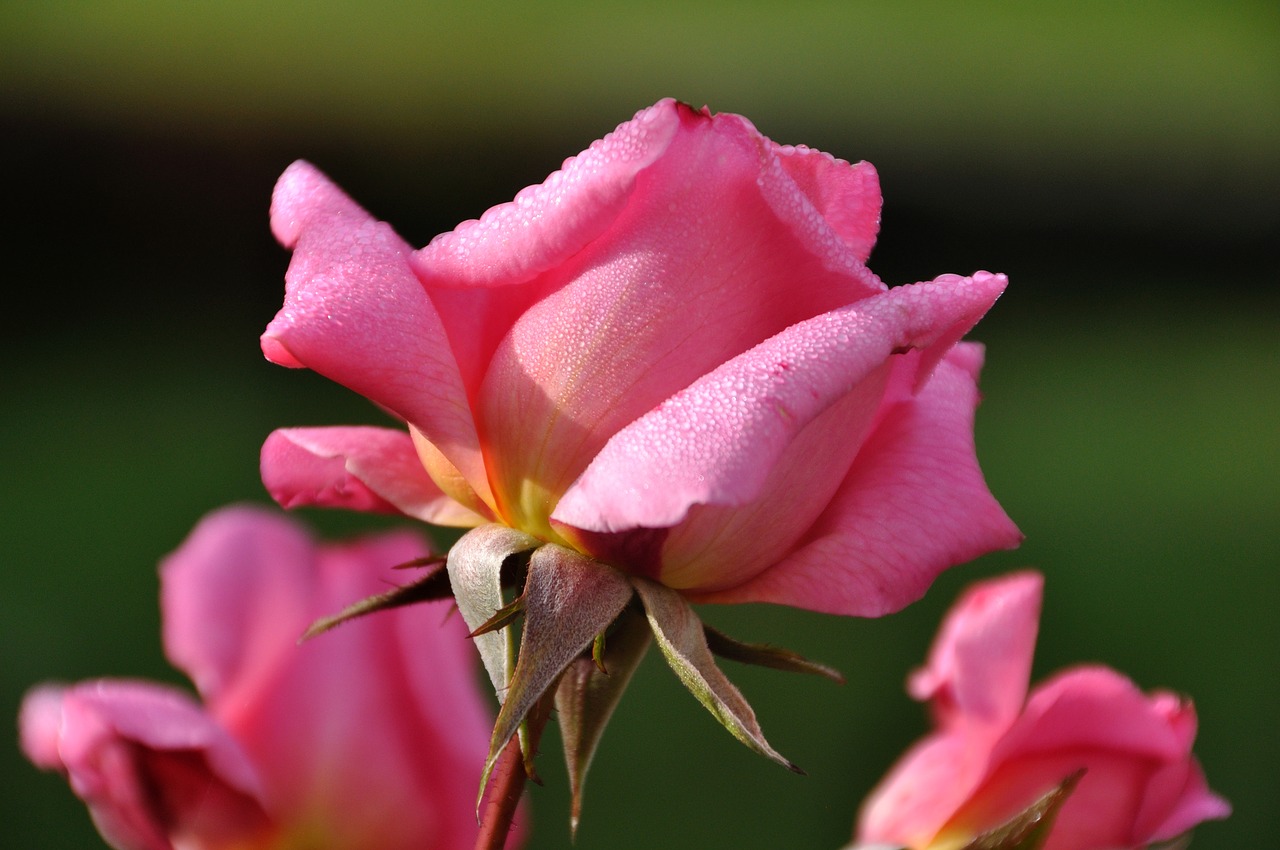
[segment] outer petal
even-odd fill
[[[847,308],[832,311],[789,328],[704,377],[613,437],[561,501],[553,518],[568,525],[595,531],[616,531],[639,527],[669,527],[682,520],[693,504],[743,504],[759,496],[766,476],[790,441],[819,414],[858,385],[896,351],[931,345],[937,338],[974,325],[1006,287],[1004,276],[980,273],[971,278],[941,278],[931,283],[900,287]]]
[[[1192,758],[1189,762],[1167,765],[1151,777],[1135,825],[1135,832],[1154,842],[1171,840],[1187,832],[1199,823],[1208,820],[1224,819],[1232,813],[1231,805],[1224,799],[1210,790],[1198,761]]]
[[[260,804],[258,778],[238,745],[186,695],[171,688],[135,682],[102,680],[69,687],[43,686],[26,695],[19,720],[23,749],[37,766],[65,773],[74,792],[85,801],[105,840],[124,850],[168,850],[189,845],[192,836],[199,836],[199,847],[209,850],[246,846],[261,841],[270,826]]]
[[[787,146],[777,145],[773,148],[778,155],[778,161],[825,223],[837,234],[859,260],[866,263],[879,230],[882,199],[877,172],[870,163],[860,162],[853,165],[825,153],[802,146]]]
[[[274,499],[285,508],[319,505],[364,511],[400,513],[437,525],[470,527],[485,522],[484,518],[445,495],[427,473],[408,432],[372,427],[284,428],[271,433],[261,451],[262,482]]]
[[[1230,803],[1210,790],[1198,761],[1193,756],[1168,764],[1156,771],[1149,780],[1141,808],[1135,821],[1135,833],[1152,841],[1170,840],[1186,832],[1202,821],[1228,817],[1231,812]],[[1166,692],[1158,692],[1149,696],[1152,713],[1163,719],[1179,742],[1182,752],[1190,754],[1196,733],[1197,721],[1194,707],[1190,701]]]
[[[797,549],[787,558],[741,586],[699,597],[704,602],[771,602],[831,613],[876,617],[899,609],[920,597],[941,570],[992,550],[1016,546],[1022,537],[987,489],[976,460],[973,441],[973,413],[978,397],[975,379],[979,348],[961,344],[946,356],[914,399],[890,406],[856,457],[839,491]]]
[[[311,620],[316,551],[307,534],[298,526],[266,510],[243,506],[222,509],[203,518],[181,546],[161,564],[161,598],[164,646],[170,662],[187,673],[214,714],[224,720],[236,709],[270,688],[279,668],[290,663],[297,653],[296,642]]]
[[[988,751],[960,733],[942,733],[929,736],[915,744],[890,771],[864,802],[858,817],[857,844],[881,844],[894,847],[924,848],[972,793],[986,772]]]
[[[208,697],[213,713],[243,746],[260,770],[270,811],[280,824],[303,835],[324,835],[325,846],[338,850],[470,847],[477,833],[469,796],[479,779],[490,719],[474,686],[471,649],[460,621],[445,622],[449,610],[443,606],[398,609],[352,622],[297,647],[297,637],[313,619],[380,590],[396,579],[391,567],[421,555],[427,547],[412,534],[390,535],[342,547],[315,547],[300,530],[280,517],[242,508],[208,517],[164,567],[166,623],[179,622],[166,636],[171,656],[188,666]]]
[[[1188,752],[1188,744],[1178,728],[1168,722],[1161,710],[1126,677],[1108,667],[1084,666],[1059,673],[1037,686],[1032,693],[1021,716],[997,747],[995,756],[999,761],[1064,748],[1095,749],[1126,753],[1136,757],[1166,760],[1181,758]]]
[[[1130,680],[1107,667],[1088,666],[1062,672],[1033,689],[1022,716],[993,749],[991,777],[977,795],[983,810],[997,814],[1020,806],[1036,788],[1047,788],[1081,767],[1087,770],[1061,812],[1046,850],[1068,850],[1136,846],[1173,838],[1205,819],[1224,817],[1231,811],[1228,804],[1208,790],[1191,751],[1194,717],[1190,705],[1166,694],[1144,695]]]
[[[909,693],[918,700],[930,700],[940,723],[982,726],[999,735],[1011,726],[1021,710],[1027,694],[1041,608],[1043,577],[1036,572],[1023,572],[980,583],[968,589],[949,612],[936,639],[925,667],[915,672],[909,680]]]
[[[488,492],[479,445],[457,362],[436,310],[409,265],[410,248],[386,225],[377,222],[309,164],[297,161],[281,175],[272,202],[272,228],[280,242],[295,251],[288,271],[285,304],[261,338],[266,358],[283,365],[312,369],[377,402],[420,429],[461,472],[483,498]]]
[[[523,189],[513,201],[492,207],[478,220],[464,222],[450,232],[437,237],[415,257],[415,264],[429,280],[470,287],[507,286],[524,283],[562,264],[612,226],[626,206],[635,186],[636,176],[664,154],[679,128],[677,113],[680,107],[669,98],[647,108],[575,157],[570,158],[541,184]]]

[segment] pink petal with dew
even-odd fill
[[[247,846],[260,841],[269,823],[262,809],[258,777],[241,749],[192,699],[175,689],[139,682],[100,680],[67,687],[45,686],[32,690],[24,700],[19,721],[23,749],[38,766],[65,773],[73,791],[85,801],[98,828],[109,843],[124,850],[171,850],[184,836],[201,835],[205,846]]]
[[[428,280],[454,286],[477,287],[500,287],[523,283],[561,265],[610,227],[626,206],[635,187],[636,176],[662,157],[680,128],[682,106],[667,98],[642,111],[575,157],[571,157],[542,183],[523,189],[512,201],[489,208],[478,220],[464,222],[450,232],[438,236],[416,254],[414,262]]]
[[[806,146],[772,145],[778,163],[806,199],[820,221],[834,232],[858,261],[865,263],[869,258],[879,230],[882,199],[878,177],[874,166],[867,162],[852,164]],[[812,220],[811,216],[798,216]]]
[[[1026,700],[1041,608],[1043,578],[1038,572],[1021,572],[972,586],[949,611],[930,652],[926,666],[911,675],[907,689],[916,700],[928,700],[940,725],[982,726],[998,736],[1016,720]]]
[[[851,465],[849,474],[826,510],[793,554],[739,587],[699,597],[706,602],[767,602],[853,616],[880,616],[898,610],[921,596],[940,571],[995,549],[1016,547],[1022,537],[986,487],[974,453],[972,417],[978,396],[972,373],[973,349],[962,344],[938,366],[914,399],[889,407]]]
[[[443,493],[423,468],[422,461],[408,432],[374,427],[280,428],[267,437],[261,452],[262,481],[270,494],[283,507],[323,506],[384,513],[401,513],[432,524],[469,527],[482,523],[484,519]]]
[[[285,303],[262,337],[262,349],[268,359],[285,366],[310,368],[373,400],[423,431],[483,496],[487,494],[487,479],[459,368],[437,311],[410,266],[411,249],[387,225],[377,222],[307,162],[295,162],[281,176],[272,200],[271,221],[276,238],[295,252],[286,277]]]
[[[628,204],[635,189],[637,176],[664,155],[681,125],[680,109],[669,99],[641,112],[551,174],[543,183],[525,188],[510,202],[492,207],[477,220],[464,222],[450,232],[439,235],[412,257],[413,266],[430,291],[444,319],[469,392],[475,397],[498,345],[525,310],[566,282],[561,267],[612,226]]]
[[[856,454],[876,421],[887,387],[898,371],[912,371],[906,361],[915,359],[909,355],[891,357],[850,391],[807,424],[787,446],[770,471],[758,498],[743,505],[702,504],[691,506],[684,520],[669,530],[653,572],[663,583],[694,595],[738,587],[787,556],[822,513],[840,487]],[[625,537],[648,533],[643,529],[598,537]]]
[[[546,294],[529,306],[496,346],[480,395],[479,419],[499,490],[516,498],[527,481],[538,487],[545,501],[524,509],[544,520],[554,503],[614,433],[702,375],[793,324],[882,291],[883,287],[825,221],[781,165],[774,148],[744,119],[730,115],[711,116],[670,104],[663,114],[680,128],[661,157],[636,176],[624,211],[590,243],[538,279]],[[432,289],[438,303],[472,298],[472,291]],[[474,329],[464,334],[471,339],[491,330]]]
[[[744,504],[760,496],[765,480],[787,446],[810,421],[857,386],[896,351],[931,345],[937,338],[974,325],[1005,288],[1005,277],[980,272],[971,278],[944,277],[934,282],[901,287],[795,325],[705,376],[614,436],[564,497],[552,517],[561,523],[593,531],[617,531],[640,527],[669,527],[681,521],[693,504]]]

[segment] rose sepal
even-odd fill
[[[608,632],[602,649],[576,658],[563,673],[556,691],[555,700],[571,791],[570,836],[576,836],[581,816],[582,798],[586,777],[601,737],[632,677],[648,650],[652,634],[645,616],[636,606],[622,612]]]
[[[1041,850],[1048,838],[1058,813],[1085,773],[1083,769],[1069,775],[1058,785],[1043,795],[1026,808],[1003,823],[977,836],[960,846],[959,850]],[[931,850],[944,850],[952,845],[943,837],[931,844]]]
[[[503,749],[538,700],[553,691],[564,670],[605,631],[626,606],[632,595],[631,585],[621,573],[584,555],[554,544],[546,544],[532,552],[523,593],[524,621],[519,652],[494,729],[480,792],[482,796],[487,778]]]
[[[804,774],[803,770],[775,750],[766,740],[752,709],[740,692],[719,669],[708,646],[702,623],[690,605],[678,591],[648,579],[632,576],[632,583],[641,599],[651,628],[662,654],[683,684],[732,735],[751,749],[794,772]]]

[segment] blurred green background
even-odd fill
[[[770,137],[877,163],[886,195],[882,237],[871,264],[891,284],[983,268],[1009,272],[1013,285],[974,335],[989,344],[978,444],[991,487],[1027,535],[1025,546],[949,572],[921,603],[882,621],[859,621],[756,606],[705,610],[707,619],[740,638],[784,644],[843,668],[847,686],[740,667],[729,671],[752,701],[773,744],[810,773],[798,778],[751,754],[722,732],[653,655],[644,663],[593,767],[578,848],[836,848],[847,840],[858,802],[927,722],[901,690],[905,673],[922,659],[942,611],[972,579],[1029,564],[1048,575],[1036,677],[1076,661],[1106,661],[1147,687],[1166,686],[1195,696],[1203,727],[1196,747],[1213,786],[1236,805],[1234,818],[1199,830],[1197,849],[1268,846],[1280,834],[1278,709],[1280,564],[1280,262],[1280,9],[1273,3],[980,3],[496,2],[56,2],[0,4],[0,144],[5,206],[0,448],[8,484],[0,495],[0,712],[13,717],[24,689],[41,680],[127,674],[181,682],[160,655],[154,565],[205,512],[231,500],[263,500],[256,451],[273,426],[378,421],[378,411],[332,384],[263,362],[256,338],[279,304],[287,256],[269,237],[265,210],[274,178],[293,158],[308,157],[415,244],[511,196],[646,104],[666,95],[747,115]],[[11,744],[0,749],[0,815],[6,847],[85,848],[102,845],[62,779],[34,771]],[[552,738],[540,763],[547,786],[532,790],[533,849],[568,846],[566,781]],[[311,514],[331,534],[387,524],[363,517]]]

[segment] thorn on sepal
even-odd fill
[[[373,612],[452,597],[452,592],[443,560],[435,556],[429,556],[421,566],[435,566],[432,571],[412,583],[357,601],[336,614],[317,619],[303,633],[298,640],[299,645],[345,622]]]
[[[391,569],[398,570],[414,569],[446,564],[446,555],[430,555],[418,558],[392,566]]]
[[[525,609],[526,603],[524,595],[522,594],[496,611],[490,619],[481,624],[467,636],[471,638],[497,631],[512,623]]]

